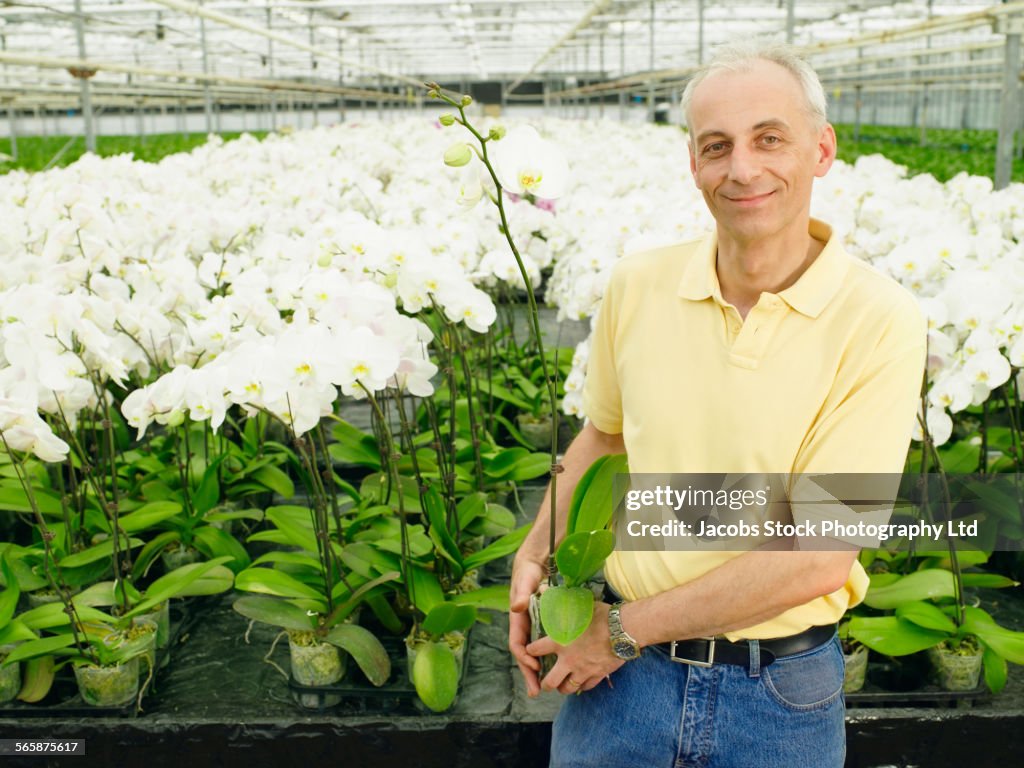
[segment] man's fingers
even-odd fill
[[[520,666],[525,666],[534,671],[540,671],[540,665],[536,658],[529,654],[526,649],[526,645],[529,635],[529,617],[524,614],[510,614],[509,625],[509,649]]]
[[[529,654],[536,657],[557,653],[561,647],[556,642],[549,637],[542,637],[526,646],[525,650]]]
[[[527,691],[527,695],[531,697],[537,696],[542,691],[537,672],[532,669],[525,667],[523,663],[517,660],[517,664],[523,676]]]
[[[562,685],[566,682],[569,676],[564,664],[558,662],[544,677],[540,683],[541,690],[550,691],[559,690]]]

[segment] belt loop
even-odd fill
[[[748,677],[756,679],[760,677],[761,658],[759,641],[755,639],[747,640],[749,651],[749,656]]]

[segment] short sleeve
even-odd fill
[[[613,269],[603,300],[598,310],[592,334],[583,392],[583,412],[599,431],[611,434],[621,434],[623,419],[621,391],[616,367],[615,346],[617,319],[618,270]]]
[[[794,461],[793,473],[878,473],[899,474],[903,470],[918,409],[925,364],[927,326],[915,300],[909,295],[891,310],[890,320],[880,338],[869,341],[870,349],[849,351],[850,370],[841,371]]]
[[[891,310],[890,319],[880,337],[862,342],[862,348],[849,350],[847,370],[841,371],[824,405],[794,461],[792,507],[794,522],[821,523],[827,519],[846,526],[859,520],[866,524],[884,524],[889,521],[917,416],[926,356],[926,324],[914,299],[908,295]],[[817,487],[845,488],[830,504],[815,503]],[[860,535],[832,535],[857,546],[877,546]],[[875,500],[849,506],[835,501],[845,499]]]

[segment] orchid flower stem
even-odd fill
[[[557,538],[557,510],[556,506],[557,490],[557,475],[560,470],[557,460],[558,421],[556,385],[548,370],[548,363],[543,344],[539,320],[539,311],[533,285],[520,253],[511,235],[503,200],[503,188],[489,159],[487,148],[488,138],[481,135],[471,124],[466,115],[463,105],[445,94],[439,89],[435,89],[440,99],[458,109],[460,122],[478,141],[481,149],[480,156],[497,190],[495,203],[499,213],[502,231],[510,247],[525,285],[530,311],[531,331],[541,359],[542,373],[545,382],[552,422],[550,492],[551,505],[550,512],[548,580],[550,585],[555,585],[556,569],[555,553]]]
[[[81,623],[76,608],[60,572],[60,567],[55,558],[51,543],[54,536],[47,526],[38,506],[31,480],[25,467],[25,457],[19,459],[9,445],[3,431],[0,429],[0,439],[6,452],[11,458],[17,476],[25,492],[37,524],[44,547],[44,569],[49,585],[56,593],[64,606],[65,612],[68,616],[75,643],[80,653],[98,665],[99,661],[94,649],[80,637],[79,630]],[[56,575],[52,569],[56,569]]]
[[[328,499],[332,515],[335,522],[339,544],[341,543],[341,539],[343,527],[339,507],[337,500],[337,488],[334,479],[334,472],[322,424],[318,423],[315,430],[325,463],[325,468],[323,472],[323,479],[325,482],[329,480],[331,491],[328,495]]]
[[[470,434],[476,470],[475,484],[477,491],[481,490],[484,477],[480,448],[480,435],[474,406],[473,387],[473,382],[467,357],[467,351],[458,328],[454,324],[450,324],[449,328],[451,336],[455,343],[461,365],[466,387],[467,408],[470,425]],[[454,495],[451,500],[454,502]]]
[[[382,455],[388,474],[392,478],[397,504],[403,553],[407,551],[408,546],[408,536],[406,515],[404,507],[404,496],[398,472],[397,461],[400,455],[396,448],[388,421],[372,391],[361,382],[357,380],[357,384],[365,393],[375,413],[385,437],[385,450]],[[400,562],[403,582],[406,589],[406,596],[411,606],[415,604],[411,580],[408,568],[410,564],[409,559],[403,556]],[[390,493],[382,502],[387,503]]]
[[[417,485],[421,506],[425,509],[425,492],[427,487],[420,472],[418,459],[402,397],[402,392],[396,388],[390,391],[396,401],[396,405],[399,415],[401,433],[409,455]],[[411,547],[406,526],[403,519],[400,524],[402,560],[406,562],[412,559]]]
[[[97,480],[95,468],[91,466],[89,455],[84,449],[81,443],[75,435],[64,413],[63,408],[58,399],[57,404],[60,427],[68,442],[70,448],[75,451],[86,478],[86,482],[92,487],[95,494],[97,503],[111,528],[112,554],[111,560],[115,582],[121,587],[123,603],[127,605],[127,596],[123,578],[120,545],[122,533],[119,523],[117,507],[108,503],[105,493]]]
[[[328,615],[333,611],[333,554],[330,546],[329,527],[326,511],[326,495],[319,477],[315,443],[303,436],[299,437],[294,428],[294,418],[290,400],[290,396],[286,395],[289,421],[288,427],[291,433],[293,442],[303,464],[307,476],[306,485],[309,496],[308,507],[311,513],[315,539],[324,579],[324,596],[326,600]]]

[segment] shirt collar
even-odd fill
[[[826,245],[815,260],[793,285],[780,292],[778,296],[796,311],[813,318],[818,316],[839,291],[847,271],[848,263],[841,245],[828,224],[812,218],[809,223],[808,233],[816,239],[825,241]],[[696,251],[684,270],[677,294],[684,298],[697,301],[713,298],[720,304],[724,305],[716,270],[717,242],[717,232],[712,231],[699,244]]]

